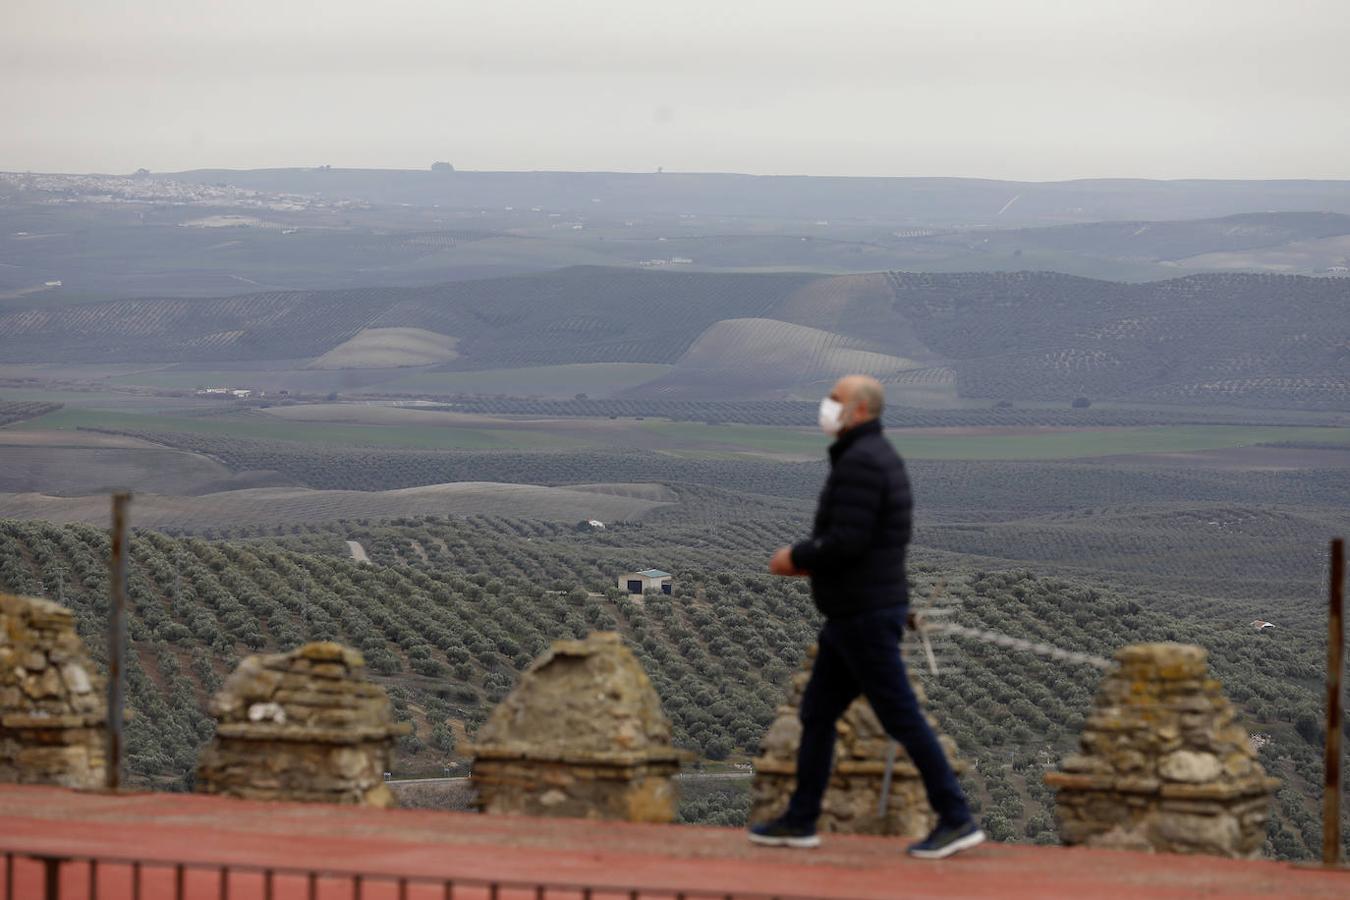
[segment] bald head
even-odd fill
[[[845,424],[845,430],[878,418],[884,410],[884,388],[876,378],[866,375],[850,375],[839,379],[830,393],[830,397],[840,403],[844,408],[843,418]]]

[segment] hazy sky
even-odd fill
[[[713,0],[491,0],[482,3],[451,0],[0,0],[0,170],[107,171],[318,165],[421,168],[440,158],[466,169],[670,170],[863,175],[954,175],[1041,180],[1101,176],[1180,177],[1350,177],[1350,0],[880,0]]]

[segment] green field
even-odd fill
[[[584,442],[566,436],[537,431],[501,428],[464,428],[440,426],[389,426],[294,422],[247,412],[207,417],[132,414],[67,407],[43,417],[25,421],[22,425],[26,430],[41,429],[71,430],[82,427],[120,430],[199,433],[258,439],[306,442],[331,446],[387,446],[426,449],[539,449],[584,446]]]
[[[911,433],[899,428],[887,432],[903,456],[914,459],[971,460],[1055,460],[1133,454],[1190,452],[1283,442],[1311,442],[1350,445],[1350,429],[1304,427],[1188,426],[1160,426],[1152,427],[1052,430],[1041,433],[977,434]],[[807,430],[757,426],[722,426],[677,422],[643,422],[646,431],[669,438],[674,450],[706,449],[711,455],[723,455],[730,450],[803,455],[824,453],[828,439]]]
[[[159,415],[68,406],[53,413],[9,427],[25,429],[73,429],[81,427],[148,432],[182,432],[341,446],[400,447],[424,449],[526,449],[625,447],[657,450],[681,455],[725,458],[739,454],[772,455],[793,458],[815,458],[824,455],[829,440],[811,429],[747,425],[726,425],[650,420],[592,429],[585,419],[557,427],[503,418],[490,425],[404,424],[359,424],[285,419],[247,410],[208,416]],[[1222,426],[1154,426],[1110,428],[1047,430],[1029,433],[1025,429],[961,434],[928,430],[891,429],[888,433],[904,457],[928,460],[1059,460],[1133,454],[1177,453],[1286,442],[1350,445],[1349,428]]]
[[[249,382],[252,373],[236,371],[195,370],[187,371],[168,368],[161,371],[145,371],[132,374],[115,376],[107,379],[109,383],[118,385],[143,386],[175,390],[189,390],[219,385],[235,386],[242,382]]]
[[[17,401],[51,402],[91,409],[139,409],[152,411],[162,409],[183,409],[186,402],[181,398],[143,395],[126,391],[102,390],[77,391],[71,390],[55,390],[6,387],[0,390],[0,400]]]

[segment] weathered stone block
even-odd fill
[[[213,699],[210,707],[218,722],[216,737],[199,758],[197,790],[246,798],[342,803],[385,807],[395,803],[384,782],[394,739],[409,729],[393,721],[392,709],[383,690],[365,680],[361,654],[334,643],[307,644],[289,653],[249,657],[242,661]],[[353,690],[318,690],[320,684],[330,688],[339,684],[352,684]]]
[[[1114,848],[1249,857],[1260,854],[1270,799],[1277,781],[1267,778],[1220,685],[1207,675],[1207,655],[1203,648],[1174,644],[1145,644],[1124,648],[1117,654],[1118,668],[1105,679],[1080,741],[1082,753],[1066,759],[1061,771],[1046,775],[1046,783],[1057,789],[1057,808],[1061,838],[1065,843]]]
[[[0,781],[62,785],[70,787],[99,787],[104,783],[105,711],[101,679],[92,674],[94,667],[76,633],[70,612],[48,600],[0,594]]]
[[[515,689],[500,703],[479,731],[473,749],[472,781],[478,793],[477,806],[485,812],[653,822],[672,822],[678,805],[671,778],[678,770],[683,755],[671,745],[671,728],[655,691],[635,657],[616,633],[600,632],[581,640],[558,641],[523,673]]]

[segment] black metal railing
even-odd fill
[[[2,900],[823,900],[809,895],[666,887],[651,885],[590,885],[578,883],[398,874],[328,868],[321,869],[198,861],[171,861],[85,855],[54,855],[22,850],[0,850],[4,856]]]

